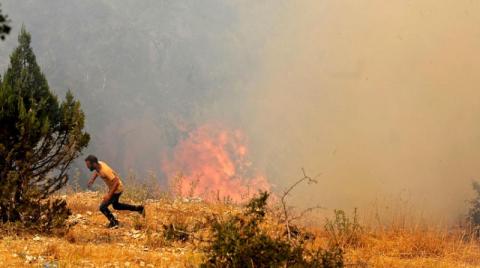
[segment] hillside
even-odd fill
[[[69,220],[70,227],[68,231],[47,236],[34,233],[19,232],[12,226],[3,226],[3,236],[0,242],[0,267],[197,267],[205,258],[204,250],[209,236],[208,225],[208,215],[223,217],[238,212],[241,208],[220,202],[207,204],[198,199],[190,199],[174,200],[167,197],[146,202],[147,216],[144,220],[139,214],[116,212],[122,223],[119,229],[105,229],[106,218],[96,210],[101,196],[98,192],[83,192],[64,195],[73,213]],[[381,230],[374,230],[366,226],[356,234],[357,240],[353,243],[347,241],[341,232],[336,232],[339,242],[346,242],[346,266],[355,267],[480,267],[480,242],[470,242],[457,230],[444,231],[420,228],[411,229],[391,226]],[[165,235],[170,229],[163,227],[171,224],[178,230],[197,230],[191,237],[186,237],[186,242],[178,241]],[[309,229],[319,237],[314,243],[325,247],[334,237],[322,228]],[[269,216],[266,228],[273,230],[278,229],[278,223]]]

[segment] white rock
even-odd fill
[[[141,238],[142,236],[142,234],[140,233],[135,233],[137,234],[133,234],[132,237],[135,239]]]
[[[26,263],[30,263],[34,261],[36,258],[36,257],[30,255],[26,255],[25,257]]]

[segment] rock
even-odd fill
[[[44,263],[42,267],[45,268],[57,268],[59,267],[57,262],[53,261],[55,262],[48,262]]]
[[[139,230],[132,229],[131,231],[127,233],[130,236],[135,239],[138,239],[143,237],[145,235]]]
[[[182,200],[182,202],[187,203],[199,203],[203,201],[203,199],[199,197],[184,197]]]
[[[87,211],[86,213],[89,217],[90,216],[93,214],[91,211]]]
[[[144,261],[140,261],[140,267],[145,267],[145,265],[146,265]]]
[[[35,235],[32,239],[35,241],[41,241],[42,239],[39,235]]]
[[[135,233],[137,234],[132,234],[132,236],[134,239],[138,239],[142,237],[142,234],[140,233]]]
[[[67,220],[67,226],[73,226],[80,223],[82,224],[86,224],[88,222],[82,214],[74,214],[76,215],[71,215]]]
[[[36,260],[36,257],[34,256],[29,255],[25,255],[25,263],[31,263]]]
[[[130,261],[129,263],[128,261],[124,263],[125,268],[126,267],[130,267],[131,263],[130,265]]]

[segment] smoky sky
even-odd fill
[[[471,181],[479,177],[480,145],[480,102],[478,66],[480,59],[480,4],[474,1],[309,1],[59,1],[12,1],[2,1],[2,6],[13,22],[13,32],[0,47],[0,67],[6,68],[9,54],[16,43],[16,35],[22,22],[32,34],[33,46],[39,62],[52,88],[61,96],[69,87],[82,102],[92,142],[87,151],[101,155],[124,173],[131,169],[140,173],[150,170],[159,173],[159,161],[182,137],[181,128],[215,121],[246,132],[253,162],[280,191],[300,176],[302,167],[312,176],[320,174],[318,184],[299,188],[295,200],[300,205],[320,204],[328,208],[366,208],[381,198],[408,199],[427,215],[449,220],[464,212],[469,195]]]
[[[264,33],[250,38],[250,30],[265,32],[269,26],[268,19],[259,25],[252,20],[266,7],[256,4],[247,12],[243,12],[244,6],[226,1],[86,1],[3,1],[3,8],[13,22],[13,30],[7,41],[1,44],[2,68],[7,68],[9,54],[16,44],[16,35],[23,24],[32,35],[32,45],[42,68],[53,90],[62,97],[69,88],[81,102],[87,118],[87,128],[93,139],[87,151],[111,162],[121,173],[126,174],[130,169],[143,175],[148,171],[158,172],[162,155],[176,144],[182,134],[178,130],[180,125],[194,125],[213,120],[229,121],[227,114],[237,114],[233,109],[226,111],[222,100],[238,97],[245,88],[245,83],[254,79],[259,60],[259,48],[267,37]],[[245,16],[253,18],[245,25]]]

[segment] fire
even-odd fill
[[[168,177],[170,184],[174,186],[178,195],[201,197],[208,200],[219,199],[229,199],[235,202],[239,202],[252,196],[260,190],[270,190],[270,185],[265,177],[253,168],[251,163],[248,159],[248,150],[245,136],[241,130],[230,130],[215,124],[208,124],[199,127],[188,133],[187,137],[180,140],[174,148],[171,157],[166,158],[162,164],[163,170]]]

